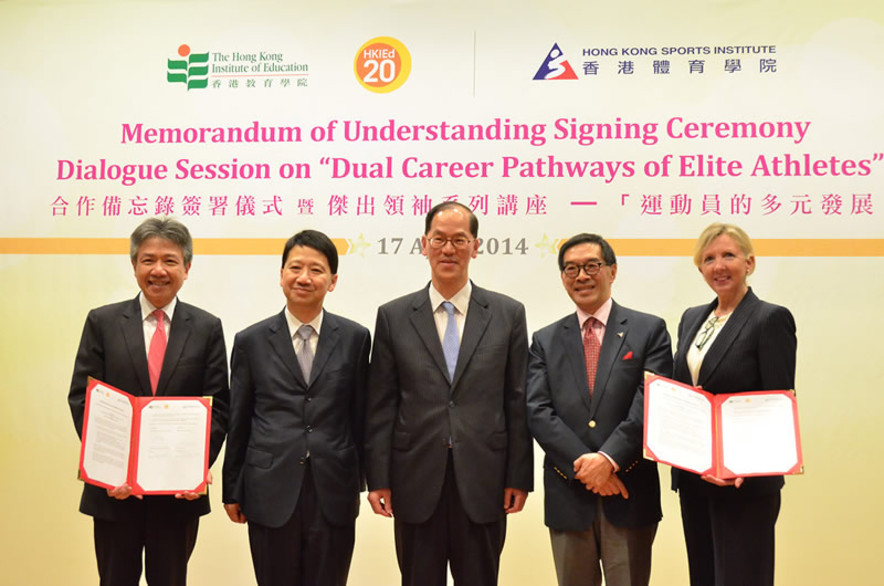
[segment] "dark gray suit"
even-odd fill
[[[309,384],[304,380],[294,350],[285,314],[281,312],[242,331],[235,338],[231,361],[231,405],[230,426],[224,463],[223,498],[224,503],[238,503],[248,520],[270,527],[279,527],[291,517],[297,503],[308,451],[323,514],[333,523],[341,525],[353,523],[358,513],[360,489],[363,485],[360,462],[362,437],[364,396],[370,348],[370,335],[366,328],[348,319],[326,312],[323,319]]]
[[[179,301],[175,308],[165,357],[156,392],[156,396],[209,396],[213,398],[209,463],[213,462],[220,451],[226,431],[229,395],[225,344],[220,320],[207,312]],[[140,302],[136,299],[94,309],[88,314],[78,350],[68,399],[77,433],[81,436],[88,376],[94,377],[135,396],[151,396]],[[143,524],[146,518],[172,526],[193,521],[210,511],[208,496],[191,501],[167,496],[145,496],[143,500],[131,497],[122,501],[109,497],[105,489],[85,483],[79,510],[99,521],[121,522],[128,525]],[[190,551],[168,553],[183,559],[183,573]],[[133,577],[136,582],[141,570],[139,552],[137,571]],[[96,548],[102,549],[101,539],[96,533]],[[197,537],[194,523],[191,538]],[[168,541],[164,536],[158,536],[157,541]]]
[[[368,489],[391,489],[396,523],[421,524],[430,518],[441,498],[448,471],[462,506],[471,521],[480,524],[504,522],[504,488],[532,490],[532,443],[527,427],[525,409],[525,379],[527,356],[527,336],[524,307],[514,299],[473,286],[453,381],[449,377],[427,287],[381,306],[378,311],[367,407],[366,449]]]
[[[346,584],[355,536],[354,526],[359,507],[359,492],[364,486],[361,454],[365,390],[371,341],[368,330],[355,322],[330,313],[324,312],[309,381],[305,380],[296,356],[285,311],[241,331],[235,338],[231,362],[231,418],[224,463],[223,502],[238,503],[249,524],[250,543],[256,575],[260,584]]]

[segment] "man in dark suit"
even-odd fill
[[[394,518],[396,546],[403,585],[428,586],[445,585],[448,562],[456,585],[466,586],[496,585],[507,515],[521,510],[532,487],[532,444],[526,424],[524,383],[527,357],[527,335],[524,307],[513,299],[472,285],[468,273],[469,262],[479,254],[478,221],[470,209],[456,202],[445,202],[431,209],[426,217],[421,249],[431,265],[431,285],[381,306],[378,312],[367,405],[366,454],[370,504],[375,513]]]
[[[227,426],[228,390],[226,352],[220,319],[176,299],[177,294],[187,277],[193,256],[192,238],[184,225],[170,218],[149,218],[136,228],[130,238],[130,257],[141,293],[134,299],[94,309],[88,315],[77,354],[68,400],[77,432],[81,437],[88,376],[138,396],[208,396],[213,398],[209,464],[218,456]],[[187,563],[195,544],[200,516],[209,513],[209,496],[186,492],[171,496],[131,497],[131,486],[123,485],[109,490],[85,483],[79,511],[93,517],[95,547],[101,584],[108,586],[138,586],[141,574],[143,553],[145,575],[150,586],[176,586],[185,584]]]
[[[620,306],[611,299],[611,287],[617,273],[616,255],[608,242],[596,234],[575,235],[561,246],[558,259],[563,284],[578,310],[534,334],[529,360],[528,389],[529,428],[546,453],[544,462],[545,522],[549,529],[559,585],[601,585],[603,567],[606,586],[647,586],[650,578],[652,544],[661,515],[659,478],[655,463],[642,458],[643,418],[643,374],[645,370],[670,377],[672,370],[671,343],[663,319]]]
[[[287,301],[283,311],[240,332],[235,338],[231,362],[231,420],[224,463],[223,500],[231,521],[247,523],[252,557],[258,583],[262,586],[288,585],[345,586],[353,550],[360,491],[364,484],[361,469],[361,455],[365,386],[367,382],[370,341],[369,331],[359,324],[323,310],[324,297],[337,286],[338,253],[334,245],[324,233],[306,229],[288,240],[283,251],[280,284]]]

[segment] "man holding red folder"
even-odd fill
[[[82,437],[83,419],[88,378],[93,377],[136,396],[208,396],[213,398],[209,463],[218,456],[226,431],[229,396],[226,353],[221,323],[217,317],[177,299],[177,294],[187,277],[192,259],[192,239],[186,227],[175,219],[147,218],[130,236],[130,258],[141,293],[134,299],[93,309],[87,317],[76,358],[68,399],[77,433]],[[125,485],[108,489],[85,483],[79,511],[93,517],[95,547],[101,586],[138,586],[142,574],[142,555],[146,579],[150,586],[183,586],[186,582],[187,563],[195,544],[200,516],[209,512],[208,496],[186,491],[172,496],[131,496],[132,487]]]

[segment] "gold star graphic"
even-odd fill
[[[541,250],[541,257],[544,258],[548,255],[556,255],[558,251],[557,250],[557,240],[551,239],[545,234],[544,234],[542,239],[533,246]]]
[[[365,250],[372,245],[369,242],[365,240],[362,234],[360,234],[357,239],[348,239],[349,247],[348,254],[358,254],[363,257],[365,256]]]

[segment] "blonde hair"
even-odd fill
[[[732,224],[714,223],[705,228],[699,237],[695,245],[693,258],[695,266],[699,267],[702,262],[702,254],[712,241],[722,235],[726,235],[732,238],[747,258],[754,255],[754,249],[750,238],[741,228]]]

